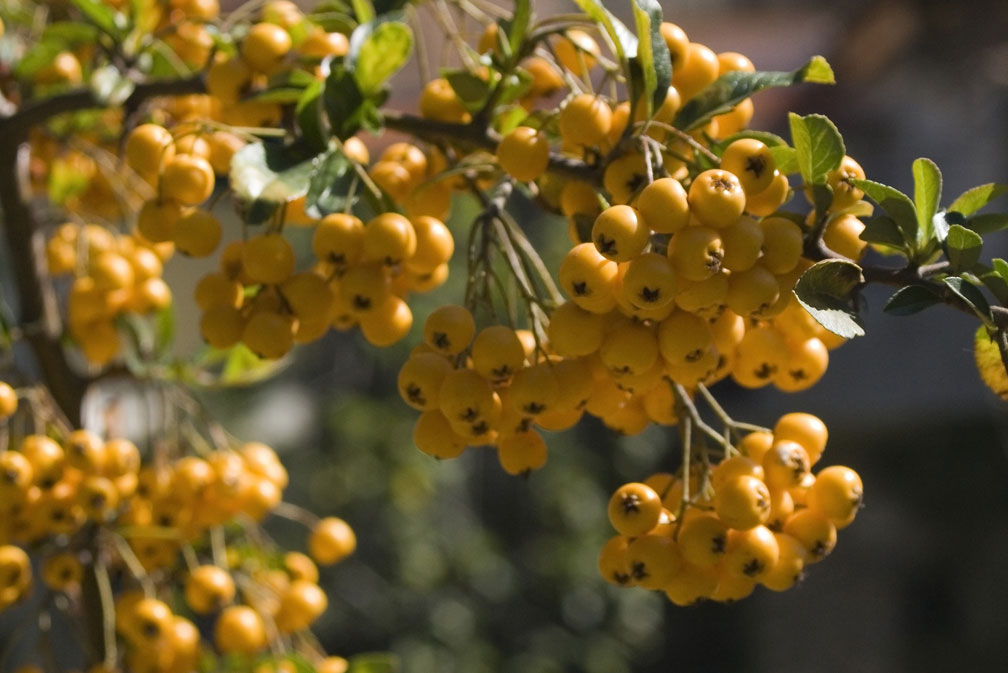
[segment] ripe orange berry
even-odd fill
[[[496,158],[501,167],[513,177],[519,181],[530,182],[541,176],[546,171],[549,162],[550,148],[547,136],[530,127],[519,126],[514,129],[504,136],[498,145],[496,152]]]
[[[242,42],[240,49],[241,57],[252,70],[262,73],[271,74],[278,68],[292,47],[292,40],[290,35],[283,27],[271,23],[261,22],[253,25]]]
[[[603,100],[591,94],[580,94],[567,101],[559,114],[558,123],[561,136],[566,143],[577,146],[598,146],[605,140],[612,124],[612,112],[607,103]]]
[[[709,169],[699,174],[691,183],[688,193],[688,199],[691,212],[702,224],[718,229],[727,227],[735,223],[745,209],[746,196],[738,177],[732,172],[722,169]]]
[[[176,201],[185,205],[195,205],[201,203],[212,195],[215,184],[215,177],[213,169],[207,160],[201,157],[187,154],[178,154],[165,161],[162,167],[159,185],[162,197]]]
[[[335,517],[326,517],[318,522],[311,532],[308,541],[308,550],[313,560],[322,565],[329,565],[337,563],[353,553],[356,547],[356,537],[351,527],[342,519]]]
[[[424,87],[420,95],[419,108],[421,115],[427,118],[439,121],[458,123],[468,123],[471,116],[456,95],[448,80],[441,78],[436,78],[429,81]]]
[[[602,211],[595,220],[592,230],[592,238],[599,253],[608,259],[618,262],[626,262],[639,255],[648,244],[650,231],[635,209],[625,205],[615,205]]]
[[[633,537],[647,533],[657,526],[662,512],[662,502],[658,494],[650,487],[642,483],[629,483],[622,486],[614,492],[609,502],[608,509],[609,520],[617,531],[622,535]]]
[[[265,648],[268,642],[264,623],[261,616],[252,608],[246,605],[233,605],[223,608],[214,625],[214,643],[219,651],[224,654],[236,654],[253,655]]]
[[[648,228],[657,233],[674,234],[688,225],[690,212],[687,193],[679,181],[672,178],[659,178],[643,189],[638,198],[636,206],[641,217]]]
[[[768,147],[761,141],[751,138],[742,138],[733,142],[726,147],[721,158],[721,168],[736,175],[746,195],[760,193],[769,187],[775,176],[776,170],[776,163]]]
[[[274,284],[281,284],[293,274],[296,262],[296,258],[293,248],[284,236],[278,233],[266,233],[248,239],[242,249],[242,265],[245,272],[254,283]]]

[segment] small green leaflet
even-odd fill
[[[616,55],[621,62],[625,64],[628,58],[636,54],[638,47],[638,38],[598,0],[573,0],[592,20],[600,24],[609,36],[614,45]]]
[[[642,72],[644,88],[643,99],[646,105],[646,116],[650,118],[653,110],[661,106],[667,95],[667,91],[671,81],[671,62],[669,50],[661,34],[662,12],[660,4],[654,0],[633,0],[633,10],[639,44],[637,49],[636,58]]]
[[[828,118],[822,115],[812,114],[803,117],[789,112],[789,121],[793,145],[796,151],[796,158],[800,172],[805,183],[809,185],[824,185],[829,172],[838,168],[846,152],[843,139],[836,127]]]
[[[961,277],[957,276],[950,276],[942,279],[942,281],[946,286],[987,325],[992,325],[991,311],[988,302],[980,290],[968,281]]]
[[[865,195],[882,208],[889,217],[897,224],[907,245],[916,250],[917,215],[915,206],[908,196],[893,188],[883,184],[869,180],[855,179],[851,181],[854,186],[864,191]]]
[[[1008,184],[989,183],[969,189],[954,200],[947,209],[968,216],[972,215],[994,199],[1008,192]]]
[[[411,54],[413,46],[413,33],[407,24],[392,17],[385,17],[360,25],[351,36],[347,63],[363,95],[369,97],[378,92],[386,84],[387,80],[405,64]]]
[[[864,329],[860,318],[851,306],[852,291],[864,281],[860,266],[848,261],[830,259],[817,262],[805,272],[795,285],[794,292],[801,305],[826,329],[846,339],[864,335]]]
[[[944,242],[945,251],[951,267],[955,271],[962,271],[970,269],[979,262],[983,243],[982,237],[975,232],[957,224],[953,224],[949,228],[947,236]]]
[[[531,4],[530,0],[516,0],[512,17],[508,24],[507,38],[511,53],[514,54],[525,38],[527,33],[531,18]]]
[[[933,219],[939,208],[940,204],[942,185],[942,176],[937,166],[932,160],[925,158],[918,158],[913,162],[912,169],[914,184],[914,201],[917,217],[917,244],[919,249],[923,249],[934,236]]]
[[[821,56],[814,56],[808,63],[793,71],[767,71],[749,72],[735,71],[724,74],[684,105],[679,111],[673,123],[677,128],[688,130],[701,126],[717,115],[727,112],[744,99],[762,90],[773,87],[789,86],[806,82],[811,83],[834,84],[833,72],[827,61]]]
[[[941,298],[926,286],[916,285],[910,285],[899,289],[889,299],[883,310],[893,315],[902,316],[914,314],[942,302]]]

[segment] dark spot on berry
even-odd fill
[[[595,241],[598,251],[604,255],[614,255],[618,254],[615,239],[607,239],[604,235],[600,234]]]
[[[361,311],[368,310],[372,307],[372,302],[370,298],[366,296],[362,295],[355,295],[352,300],[352,304],[356,309]]]
[[[743,574],[748,577],[752,577],[758,574],[764,570],[765,566],[763,563],[756,559],[751,559],[742,566]]]
[[[661,293],[659,288],[653,288],[643,287],[638,295],[643,303],[653,303],[659,300]]]
[[[436,348],[440,350],[447,350],[451,347],[451,343],[446,333],[442,332],[435,332],[432,336],[432,340]]]
[[[760,156],[751,156],[746,159],[744,170],[751,173],[757,178],[761,176],[767,166],[764,158]]]
[[[769,379],[776,373],[777,367],[768,363],[762,363],[758,368],[754,370],[754,376],[761,379]]]
[[[723,554],[726,550],[726,545],[727,541],[725,535],[717,535],[711,539],[711,552],[715,554]]]
[[[586,296],[590,294],[590,290],[586,281],[580,281],[572,284],[572,290],[575,296]]]
[[[637,513],[640,511],[639,507],[640,503],[637,494],[630,493],[628,494],[623,494],[622,499],[622,506],[624,514]]]
[[[635,579],[640,580],[648,577],[649,573],[647,572],[647,568],[645,564],[639,561],[634,561],[631,565],[631,574]]]
[[[410,383],[406,388],[407,397],[409,401],[419,405],[426,405],[426,400],[420,387],[414,383]]]

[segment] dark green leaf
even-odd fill
[[[989,183],[969,189],[953,201],[948,208],[949,211],[955,211],[967,216],[971,215],[985,206],[994,199],[1008,192],[1008,184]]]
[[[842,137],[833,123],[825,116],[813,114],[802,117],[793,113],[788,113],[793,145],[796,151],[796,158],[799,170],[805,183],[809,185],[825,184],[827,174],[838,167],[846,152]]]
[[[864,281],[859,265],[841,260],[824,260],[815,264],[805,272],[795,285],[794,292],[802,306],[826,329],[845,338],[851,338],[865,334],[859,315],[851,307],[853,290]]]
[[[636,54],[638,49],[638,38],[598,0],[573,0],[592,20],[602,26],[614,44],[616,55],[621,62],[627,60],[629,56]]]
[[[345,139],[354,134],[361,126],[361,119],[364,103],[364,98],[354,77],[342,65],[334,68],[326,79],[322,95],[324,108],[331,128],[339,138]]]
[[[319,26],[327,32],[339,32],[347,35],[351,34],[358,25],[355,19],[346,12],[334,11],[323,11],[317,6],[316,10],[307,16],[313,23]]]
[[[918,158],[913,162],[912,169],[914,184],[914,202],[917,214],[918,227],[917,232],[917,244],[921,249],[930,241],[934,234],[933,229],[933,219],[939,208],[942,188],[942,177],[940,171],[934,162],[926,158]]]
[[[327,146],[326,133],[322,124],[321,96],[324,82],[317,80],[303,91],[295,107],[295,117],[297,126],[306,142],[316,149],[321,150]]]
[[[911,315],[942,302],[941,298],[930,289],[924,286],[916,285],[910,285],[899,289],[889,299],[883,310],[888,313],[899,316]]]
[[[125,29],[125,22],[123,16],[113,9],[111,5],[99,0],[71,0],[72,4],[78,8],[88,21],[110,36],[120,37],[123,29]]]
[[[870,243],[888,245],[902,250],[905,246],[905,241],[902,232],[899,227],[892,218],[884,215],[880,215],[872,218],[865,221],[865,228],[859,236],[860,239]]]
[[[802,67],[790,72],[778,71],[747,72],[741,71],[733,71],[724,74],[684,105],[679,111],[673,123],[678,128],[686,130],[701,126],[715,116],[727,112],[744,99],[762,90],[772,87],[788,86],[805,82],[833,84],[832,71],[823,57],[815,56]]]
[[[966,226],[980,234],[985,234],[1008,229],[1008,213],[993,213],[989,214],[975,215],[967,219]]]
[[[281,104],[286,104],[295,103],[301,99],[304,89],[292,87],[275,87],[258,92],[247,99],[263,102],[271,102]]]
[[[453,70],[443,74],[464,106],[472,112],[480,109],[490,93],[490,87],[487,81],[465,70]]]
[[[795,149],[786,145],[775,145],[768,148],[774,159],[776,168],[780,173],[785,175],[798,172],[799,169],[797,159],[797,153]]]
[[[387,80],[405,64],[409,57],[413,46],[413,34],[408,25],[391,17],[387,17],[360,25],[351,36],[348,58],[349,66],[362,94],[367,97],[377,92],[386,84]]]
[[[979,289],[969,282],[958,276],[950,276],[942,279],[942,282],[968,306],[972,309],[977,316],[986,323],[991,322],[990,308],[988,302]]]
[[[531,18],[531,4],[530,0],[516,0],[512,18],[508,23],[507,38],[511,53],[516,53],[526,36]]]
[[[245,221],[251,224],[258,224],[267,221],[281,205],[307,193],[314,168],[312,157],[302,148],[289,148],[278,144],[250,143],[237,152],[232,159],[230,175],[231,188],[243,208]]]
[[[982,238],[975,232],[955,224],[950,226],[944,245],[945,251],[953,270],[958,271],[971,269],[979,260],[983,243]]]
[[[377,0],[373,3],[376,13],[380,16],[399,10],[406,6],[410,0]]]
[[[394,654],[388,653],[369,653],[354,656],[349,659],[349,667],[346,673],[398,673],[400,670],[400,661]]]
[[[863,190],[866,196],[880,206],[899,227],[906,243],[911,249],[916,249],[917,233],[917,220],[916,209],[909,197],[893,188],[877,182],[866,180],[855,179],[851,182],[858,188]]]
[[[667,91],[671,81],[671,62],[670,53],[660,30],[662,22],[662,8],[656,0],[634,0],[633,9],[638,41],[636,59],[642,70],[644,89],[641,93],[646,104],[646,116],[650,118],[653,111],[662,105],[667,95]]]
[[[829,186],[824,184],[813,184],[811,188],[813,200],[813,206],[816,214],[826,214],[833,200],[833,193]]]
[[[306,212],[310,217],[319,218],[331,213],[343,211],[346,207],[349,189],[356,174],[349,159],[341,152],[333,151],[316,158],[306,198]]]

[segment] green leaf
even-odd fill
[[[930,241],[934,234],[933,227],[933,219],[938,211],[940,203],[942,186],[942,178],[939,168],[932,160],[925,158],[917,158],[912,165],[912,169],[914,184],[914,200],[917,216],[917,244],[919,248],[923,248]]]
[[[1008,283],[1008,261],[1002,258],[994,258],[992,261],[993,269],[999,275]]]
[[[44,68],[51,64],[59,53],[65,50],[65,43],[57,38],[41,41],[31,46],[14,66],[14,72],[17,78],[24,80],[29,79]]]
[[[267,145],[261,142],[247,144],[232,157],[230,179],[231,188],[243,208],[245,221],[251,224],[259,224],[268,220],[281,205],[307,193],[314,168],[314,162],[301,147],[290,148],[274,143]]]
[[[926,286],[916,285],[910,285],[899,289],[890,297],[883,310],[893,315],[902,316],[914,314],[942,302],[941,298]]]
[[[960,213],[952,211],[938,211],[932,219],[932,226],[934,237],[939,244],[943,244],[948,235],[949,228],[954,224],[967,226],[967,219]]]
[[[813,184],[811,187],[813,206],[817,215],[827,213],[833,201],[833,194],[831,188],[825,184]]]
[[[902,232],[899,227],[893,219],[885,215],[881,215],[872,218],[865,221],[865,228],[859,236],[860,239],[870,243],[885,245],[900,249],[904,249],[906,244]]]
[[[753,72],[733,71],[724,74],[685,104],[679,111],[673,123],[677,128],[688,130],[705,124],[714,116],[727,112],[740,102],[758,92],[768,88],[794,85],[805,82],[833,84],[832,71],[823,57],[816,56],[803,66],[790,72],[778,71],[763,71]],[[829,73],[829,77],[824,76],[824,69]]]
[[[355,78],[342,65],[333,69],[326,79],[322,95],[324,108],[331,128],[340,139],[346,139],[355,133],[362,125],[362,116],[364,112],[364,98]]]
[[[617,58],[622,62],[626,62],[629,56],[636,55],[638,48],[638,38],[598,0],[573,0],[592,20],[600,24],[613,42]]]
[[[108,35],[118,38],[122,36],[122,31],[126,28],[123,16],[113,9],[110,5],[98,0],[71,0],[72,4],[79,9],[86,19]]]
[[[976,315],[987,324],[992,323],[990,308],[988,302],[979,289],[969,282],[958,276],[949,276],[942,279],[943,283],[969,307],[973,310]]]
[[[295,117],[297,126],[306,142],[318,150],[323,150],[327,145],[327,140],[321,117],[321,96],[324,84],[321,80],[317,80],[302,92],[295,107]]]
[[[780,173],[785,175],[798,172],[797,151],[793,148],[786,145],[769,146],[769,150],[774,159],[776,168]]]
[[[975,215],[967,219],[966,226],[980,234],[985,234],[1008,229],[1008,213],[993,213],[987,214]]]
[[[1001,258],[996,258],[992,260],[993,268],[980,276],[981,280],[988,289],[997,299],[1002,305],[1008,304],[1008,262]]]
[[[88,187],[90,180],[86,175],[82,174],[76,165],[57,156],[51,163],[47,180],[47,198],[55,204],[63,205],[71,198],[84,192]]]
[[[512,54],[516,53],[526,36],[530,22],[532,9],[530,0],[516,0],[512,17],[508,23],[507,29],[508,44]]]
[[[532,86],[533,82],[533,77],[528,71],[517,67],[513,72],[509,73],[498,85],[500,87],[499,102],[503,105],[518,100],[528,93]]]
[[[971,230],[954,223],[949,228],[947,237],[944,243],[945,251],[953,270],[958,271],[970,269],[979,261],[983,243],[981,236]]]
[[[306,199],[306,213],[312,218],[321,218],[328,214],[345,210],[350,186],[356,175],[349,159],[341,152],[334,151],[320,156],[315,159]]]
[[[347,673],[398,673],[400,670],[400,661],[393,653],[368,653],[354,656],[349,659],[349,665]]]
[[[821,261],[808,268],[795,285],[794,292],[802,306],[826,329],[846,339],[864,335],[864,329],[859,316],[851,307],[852,291],[864,281],[860,267],[852,262],[831,259]]]
[[[654,110],[662,105],[667,95],[668,88],[671,82],[671,60],[669,50],[660,30],[662,22],[662,8],[656,0],[634,0],[632,7],[637,31],[638,43],[636,58],[643,74],[643,96],[646,106],[646,116],[650,118]]]
[[[348,63],[362,94],[366,97],[373,95],[381,89],[390,77],[394,74],[407,62],[413,47],[413,34],[408,25],[403,22],[389,18],[376,20],[359,26],[351,36]]]
[[[905,242],[910,249],[916,249],[917,233],[917,217],[915,205],[908,196],[893,188],[874,181],[858,179],[852,179],[854,186],[864,191],[865,195],[881,207],[898,226],[902,233]]]
[[[832,122],[823,115],[810,115],[803,117],[789,112],[789,121],[793,145],[796,151],[796,159],[800,174],[807,185],[825,185],[827,174],[838,167],[846,151],[842,137]]]
[[[283,366],[284,359],[276,360],[269,360],[261,359],[244,344],[240,343],[226,350],[227,356],[219,380],[220,384],[237,386],[251,384],[267,379]]]
[[[1008,184],[989,183],[969,189],[954,200],[948,208],[949,211],[955,211],[967,216],[971,215],[985,206],[994,199],[1008,192]]]
[[[170,304],[164,308],[156,312],[155,319],[154,346],[154,353],[160,357],[168,354],[170,348],[175,336],[175,313],[173,304]]]
[[[65,48],[71,48],[90,43],[94,43],[98,38],[98,29],[93,25],[84,23],[64,21],[59,21],[47,25],[43,31],[40,40],[44,42],[48,40],[61,41]]]
[[[471,113],[480,109],[490,93],[490,87],[487,81],[465,70],[453,70],[443,74],[461,102]]]
[[[410,0],[377,0],[374,3],[374,7],[376,12],[379,16],[402,9],[404,7],[408,4]]]
[[[135,89],[135,83],[129,78],[122,75],[116,67],[110,64],[96,69],[92,74],[90,80],[90,86],[96,98],[107,106],[118,106],[125,102]]]
[[[375,17],[375,9],[369,0],[352,0],[353,9],[358,23],[362,24],[372,21]]]

